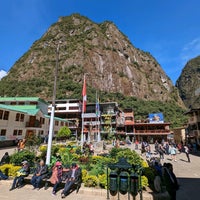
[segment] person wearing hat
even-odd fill
[[[52,169],[52,175],[50,179],[50,182],[54,185],[53,188],[52,194],[55,195],[56,195],[57,189],[57,188],[62,181],[62,176],[63,170],[62,163],[59,161],[57,161],[54,165]]]
[[[76,163],[72,163],[71,167],[68,173],[67,173],[65,186],[61,194],[62,199],[63,198],[69,194],[69,192],[73,184],[78,180],[81,175],[81,169]]]
[[[27,161],[23,161],[22,164],[22,166],[20,170],[16,172],[18,173],[17,174],[13,181],[12,187],[10,188],[10,192],[11,191],[16,188],[21,188],[23,186],[24,178],[25,177],[27,177],[28,176],[30,172],[30,168],[28,163]]]

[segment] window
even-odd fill
[[[58,126],[59,125],[59,121],[55,121],[55,125]]]
[[[40,118],[40,124],[44,124],[45,123],[45,119],[41,117]]]
[[[0,110],[0,119],[4,118],[3,117],[3,110]]]
[[[25,102],[19,102],[18,105],[25,105]]]
[[[42,130],[41,129],[38,133],[39,136],[44,134],[44,131]]]
[[[20,117],[20,113],[18,113],[17,112],[15,121],[19,121]]]
[[[15,130],[13,132],[13,136],[17,136],[17,132],[19,131]]]
[[[3,118],[4,120],[8,120],[9,116],[9,111],[5,111],[4,114]]]
[[[55,110],[66,110],[66,107],[59,107]]]
[[[61,126],[64,126],[64,122],[62,120],[61,122]]]
[[[6,134],[6,129],[2,129],[0,133],[0,136],[5,136]]]
[[[24,114],[21,114],[20,117],[20,121],[23,122],[24,120]]]
[[[77,106],[75,107],[69,107],[69,110],[79,110],[79,107]]]
[[[22,130],[18,130],[18,135],[22,135]]]
[[[39,103],[35,102],[31,102],[28,104],[33,105],[37,105]]]
[[[22,135],[23,131],[21,130],[16,130],[16,128],[13,132],[13,136]]]
[[[22,121],[24,121],[24,114],[17,113],[16,116],[15,122],[16,121],[24,122]]]

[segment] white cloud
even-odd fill
[[[0,80],[7,75],[7,72],[3,70],[0,70]]]
[[[193,39],[192,41],[184,45],[183,49],[182,47],[181,56],[182,64],[185,65],[187,61],[188,61],[193,58],[200,55],[200,37]]]

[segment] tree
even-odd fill
[[[56,138],[62,139],[65,138],[69,138],[71,134],[71,130],[66,126],[63,126],[63,128],[62,126],[56,135]]]

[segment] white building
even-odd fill
[[[48,103],[41,99],[36,97],[0,97],[0,141],[8,142],[9,141],[13,142],[18,139],[21,139],[27,137],[32,134],[43,137],[48,134],[50,117],[48,114]],[[54,120],[54,134],[63,126],[69,126],[69,121],[59,118],[55,117]]]
[[[57,117],[68,120],[71,122],[68,126],[69,128],[72,132],[72,134],[76,135],[77,138],[77,133],[80,132],[81,116],[81,108],[82,104],[81,104],[80,100],[76,99],[64,99],[62,100],[56,100],[55,102],[56,106],[55,111],[55,117]],[[50,116],[52,106],[51,102],[49,102],[50,104],[48,108],[48,112]]]

